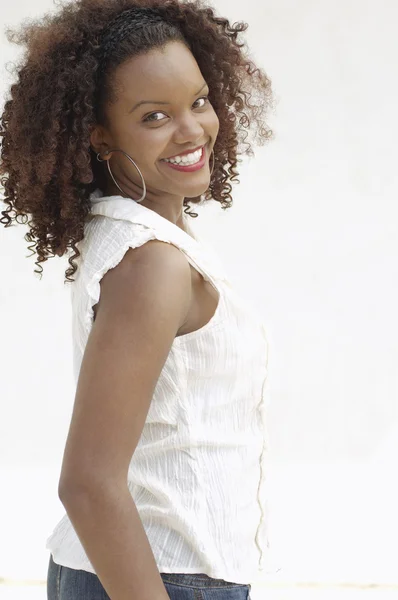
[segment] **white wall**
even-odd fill
[[[272,450],[269,475],[272,537],[276,557],[283,567],[279,577],[286,580],[398,583],[397,463],[398,459],[398,343],[397,190],[396,145],[398,137],[397,36],[398,5],[393,0],[247,1],[218,0],[212,4],[232,21],[243,20],[251,25],[246,35],[254,58],[270,75],[278,101],[277,112],[269,117],[276,139],[240,167],[240,185],[234,185],[234,208],[224,213],[218,205],[204,208],[193,225],[220,253],[238,288],[266,316],[270,343],[269,390],[271,400],[269,427]],[[43,280],[33,274],[34,258],[27,259],[26,227],[0,229],[1,285],[0,291],[2,383],[0,437],[1,511],[0,576],[45,579],[48,557],[44,541],[64,511],[57,497],[57,482],[74,396],[71,352],[69,286],[63,284],[66,259],[45,262]],[[7,24],[17,23],[26,15],[36,16],[53,9],[51,1],[39,0],[32,5],[16,0],[7,8]],[[16,54],[1,36],[2,64]],[[9,79],[4,65],[1,80],[4,90]]]

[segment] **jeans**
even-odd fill
[[[160,573],[167,592],[171,600],[250,600],[251,585],[233,583],[220,579],[214,579],[205,574],[165,573]],[[97,575],[83,570],[78,570],[56,564],[50,554],[47,579],[47,600],[111,600],[102,585]]]

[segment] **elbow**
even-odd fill
[[[62,503],[71,502],[75,498],[81,497],[83,495],[91,494],[94,490],[95,486],[93,481],[93,477],[88,477],[87,473],[75,472],[73,474],[64,472],[62,472],[58,483],[58,496]]]
[[[129,490],[125,481],[123,486],[118,480],[117,482],[104,475],[95,478],[86,476],[80,477],[75,475],[72,477],[61,476],[58,485],[58,496],[61,502],[64,506],[82,502],[82,498],[98,501],[102,499],[108,499],[122,490]]]
[[[79,497],[83,492],[87,492],[87,486],[88,485],[84,486],[75,479],[60,479],[58,486],[58,496],[62,504],[70,503],[73,499]]]

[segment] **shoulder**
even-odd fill
[[[191,269],[187,259],[179,247],[150,236],[150,238],[139,244],[130,244],[120,252],[111,267],[105,271],[100,279],[100,298],[96,308],[97,315],[100,306],[105,307],[113,312],[123,311],[125,315],[130,314],[132,319],[140,311],[151,318],[156,318],[156,313],[170,314],[170,318],[175,318],[182,323],[189,308],[191,300]]]

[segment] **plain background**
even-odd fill
[[[398,584],[398,488],[397,484],[398,430],[397,209],[398,170],[396,164],[398,131],[397,38],[398,6],[394,0],[266,0],[258,1],[217,0],[211,4],[232,22],[244,19],[250,26],[245,35],[253,58],[271,77],[278,108],[268,118],[276,138],[239,166],[240,183],[233,186],[234,207],[224,213],[218,204],[204,207],[190,225],[218,251],[236,286],[267,320],[270,347],[269,370],[269,429],[271,449],[268,480],[270,501],[271,535],[276,562],[283,567],[278,576],[285,581],[296,581]],[[28,228],[20,225],[10,228],[0,227],[1,393],[0,446],[0,577],[45,580],[48,562],[45,541],[65,511],[57,496],[57,483],[75,392],[72,370],[70,284],[63,284],[67,260],[58,258],[45,262],[43,280],[33,273],[35,265],[23,237]],[[17,24],[25,17],[38,18],[55,8],[50,0],[16,0],[8,4],[3,26]],[[1,91],[3,96],[11,81],[6,65],[21,53],[8,43],[1,28]]]

